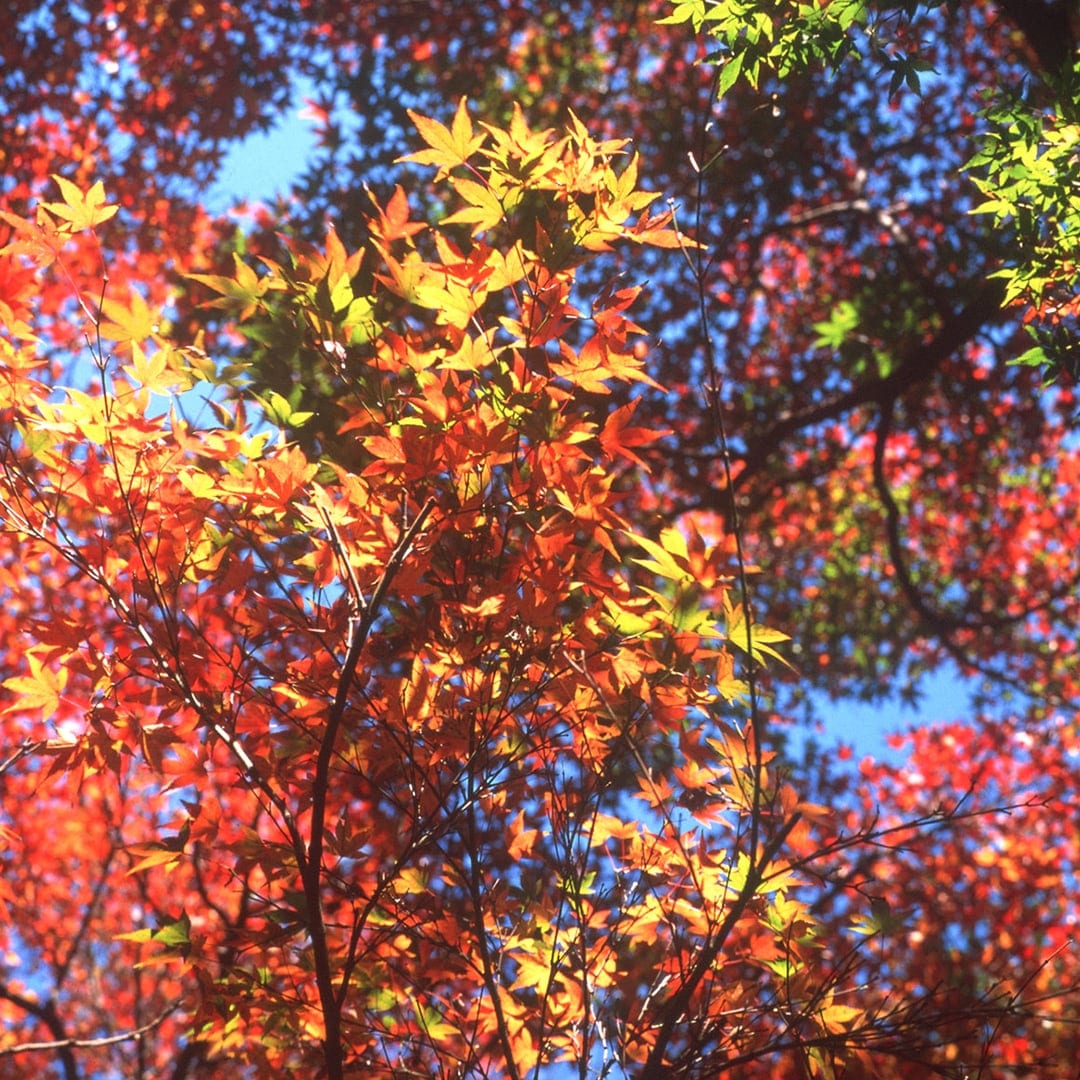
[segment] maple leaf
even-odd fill
[[[484,143],[484,135],[474,135],[471,119],[468,113],[466,97],[462,97],[459,101],[452,124],[449,129],[439,122],[409,109],[408,113],[419,133],[430,149],[411,153],[397,160],[438,166],[436,180],[442,179],[453,167],[465,165]]]
[[[101,305],[101,316],[98,329],[103,338],[122,344],[129,345],[135,342],[142,342],[156,333],[160,317],[159,313],[150,309],[142,295],[134,290],[124,303],[107,297]]]
[[[608,415],[599,434],[599,441],[605,452],[612,457],[623,457],[646,469],[648,464],[635,452],[633,448],[653,446],[658,440],[671,434],[670,429],[651,430],[640,427],[631,426],[629,422],[637,407],[637,402],[632,401],[620,406]]]
[[[728,593],[724,593],[724,607],[727,629],[727,640],[736,647],[744,651],[750,651],[755,660],[762,662],[767,654],[790,668],[790,662],[770,646],[774,644],[790,640],[790,636],[780,631],[755,624],[748,629],[745,612],[745,606]]]
[[[55,664],[49,656],[50,650],[28,650],[25,655],[28,670],[27,674],[8,677],[1,685],[16,696],[3,709],[4,714],[28,712],[40,713],[43,718],[50,718],[56,715],[60,707],[61,697],[70,673],[65,666]]]
[[[689,564],[689,554],[685,537],[680,530],[672,527],[662,530],[658,542],[637,534],[629,534],[634,543],[645,549],[652,558],[646,559],[637,558],[633,561],[661,577],[680,583],[693,578]]]
[[[25,255],[39,268],[44,269],[52,265],[69,240],[70,235],[66,230],[58,229],[52,219],[39,208],[36,221],[29,221],[7,211],[0,210],[0,219],[12,227],[13,235],[0,251],[4,255]]]
[[[92,229],[97,225],[109,220],[118,212],[118,206],[105,204],[104,184],[100,181],[92,185],[85,193],[75,184],[58,174],[53,174],[53,179],[59,188],[63,202],[43,202],[41,206],[55,217],[65,221],[72,230],[77,231]]]
[[[466,203],[466,206],[443,219],[443,224],[469,223],[473,225],[472,235],[476,236],[502,221],[505,213],[502,203],[488,185],[466,178],[457,178],[452,181],[454,189]]]
[[[259,302],[270,288],[272,283],[270,277],[261,277],[234,252],[235,276],[231,278],[223,276],[194,273],[188,275],[189,279],[200,283],[220,295],[205,302],[206,306],[236,312],[240,321],[247,319],[256,309]]]
[[[387,245],[401,239],[409,240],[427,227],[424,223],[409,221],[409,207],[407,195],[401,185],[396,185],[393,193],[384,208],[377,208],[377,217],[372,223],[372,234]]]

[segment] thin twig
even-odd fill
[[[138,1028],[114,1035],[83,1039],[73,1038],[58,1040],[20,1043],[8,1046],[0,1047],[0,1057],[26,1053],[34,1053],[75,1049],[93,1049],[116,1045],[140,1039],[145,1035],[159,1026],[180,1007],[180,1002],[176,1002],[154,1019]]]

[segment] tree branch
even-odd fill
[[[1070,61],[1076,48],[1076,26],[1080,19],[1080,14],[1072,12],[1075,6],[1073,0],[1053,0],[1049,3],[1044,0],[998,0],[998,6],[1008,19],[1021,31],[1045,74],[1054,76]]]
[[[885,512],[886,546],[901,592],[929,632],[933,634],[961,669],[972,669],[998,684],[1010,687],[1024,694],[1030,693],[1029,682],[991,667],[974,656],[957,641],[956,633],[963,630],[973,633],[983,630],[999,630],[1025,618],[1031,608],[1016,616],[997,616],[991,612],[980,612],[976,615],[957,614],[936,605],[924,595],[912,575],[901,534],[901,513],[885,474],[885,455],[893,418],[893,402],[884,404],[875,430],[875,439],[872,469],[873,484]],[[1075,583],[1069,582],[1070,591]]]
[[[692,969],[675,994],[666,1002],[661,1011],[662,1019],[657,1037],[640,1074],[640,1080],[662,1080],[670,1074],[664,1059],[675,1025],[685,1014],[691,998],[714,963],[735,926],[764,880],[766,870],[775,858],[792,831],[802,818],[801,812],[794,812],[763,849],[760,858],[751,866],[744,884],[715,933],[698,955]]]
[[[49,1041],[19,1043],[10,1046],[0,1047],[0,1057],[28,1053],[59,1051],[65,1060],[65,1076],[77,1077],[78,1073],[71,1050],[76,1049],[93,1049],[116,1045],[140,1039],[162,1023],[179,1008],[180,1003],[176,1002],[154,1019],[135,1029],[114,1035],[85,1039],[64,1037]],[[45,1006],[37,1005],[22,996],[6,990],[0,990],[0,996],[35,1014],[53,1030],[48,1014],[55,1016],[55,1005],[51,1001]],[[62,1030],[62,1025],[58,1019],[55,1024]],[[71,1061],[71,1069],[67,1067],[68,1057]]]
[[[414,541],[434,506],[434,500],[429,498],[398,540],[370,598],[364,603],[358,597],[359,613],[351,617],[347,650],[339,678],[336,694],[328,715],[312,781],[311,825],[306,857],[301,866],[306,908],[306,923],[311,942],[317,984],[325,1029],[324,1059],[328,1080],[342,1080],[344,1072],[340,1025],[340,1010],[329,953],[321,897],[323,849],[330,769],[335,751],[337,735],[344,717],[362,651],[391,583],[411,550]]]
[[[53,1034],[54,1040],[48,1042],[15,1044],[15,1046],[0,1048],[0,1057],[22,1052],[56,1050],[62,1065],[65,1080],[78,1080],[79,1072],[72,1049],[79,1045],[78,1041],[68,1037],[54,1001],[50,998],[44,1004],[0,985],[0,998],[10,1002],[36,1018]]]
[[[857,407],[868,404],[882,405],[892,402],[912,388],[928,381],[946,359],[972,338],[999,311],[1003,294],[1003,285],[996,279],[979,283],[966,305],[946,320],[934,339],[914,347],[888,376],[863,382],[806,409],[785,414],[765,432],[747,438],[748,449],[742,459],[743,467],[733,481],[736,489],[764,468],[772,457],[782,449],[785,441],[798,432],[827,421],[840,419]]]

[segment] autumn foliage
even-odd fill
[[[647,189],[645,151],[569,112],[548,129],[518,105],[496,120],[461,96],[438,111],[410,110],[406,182],[364,196],[364,213],[312,240],[296,228],[218,247],[202,209],[175,204],[185,242],[152,255],[155,230],[174,210],[119,206],[88,165],[7,191],[0,258],[0,711],[0,1076],[345,1077],[1011,1077],[1076,1061],[1076,726],[1066,704],[1077,679],[1063,627],[1075,606],[1076,466],[1062,397],[1028,401],[956,328],[966,316],[949,295],[921,324],[853,286],[844,251],[805,204],[758,245],[715,252],[703,218]],[[891,650],[912,650],[915,669],[945,655],[1002,688],[1043,697],[1040,728],[996,715],[990,693],[972,720],[898,736],[903,763],[858,765],[790,747],[780,706],[800,696],[786,618],[797,605],[819,667],[875,682]],[[799,83],[786,38],[746,35],[749,3],[734,27],[714,90],[749,94],[771,75]],[[1011,485],[983,491],[963,444],[906,423],[944,413],[949,377],[1006,391],[969,402],[978,443]],[[923,637],[900,633],[867,658],[841,654],[874,615],[821,588],[863,577],[886,582],[888,622],[915,611]],[[772,386],[773,413],[751,398],[728,407],[710,311],[718,302],[741,314],[721,332],[755,343],[746,376]],[[798,413],[781,384],[778,341],[802,321],[783,347],[789,373],[827,346],[853,382],[835,415],[826,374]],[[944,599],[929,595],[900,532],[904,521],[948,575]],[[1066,287],[1060,244],[1035,294],[1030,274],[1010,296],[1031,311]],[[656,267],[686,269],[690,291],[671,300],[672,347],[655,340],[670,278],[645,280]],[[999,521],[1000,534],[974,557],[946,540],[976,520]],[[813,266],[840,282],[834,307],[805,320]],[[862,355],[854,345],[872,310],[903,339]],[[991,416],[1019,416],[1031,438],[1025,472]],[[164,75],[152,115],[183,127]],[[703,30],[697,4],[678,4],[664,25]],[[1000,312],[1001,287],[978,281],[977,313]],[[176,30],[197,57],[213,44],[181,19]],[[765,472],[782,439],[793,439],[780,473]],[[1016,641],[1015,669],[1001,671],[1001,642]],[[780,547],[792,558],[786,579],[769,561]],[[900,81],[921,69],[892,52]],[[417,47],[413,79],[432,55]]]

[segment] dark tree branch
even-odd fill
[[[998,0],[998,6],[1008,19],[1021,31],[1046,75],[1055,75],[1071,60],[1077,46],[1077,27],[1080,22],[1080,8],[1073,0]]]
[[[874,487],[885,511],[886,542],[890,560],[902,593],[929,633],[933,635],[962,670],[974,670],[998,685],[1007,686],[1025,695],[1031,692],[1027,681],[990,666],[977,658],[956,639],[959,631],[976,632],[989,629],[1001,629],[1018,620],[1012,617],[1000,617],[990,613],[981,613],[974,617],[967,613],[957,614],[939,607],[925,597],[912,575],[901,534],[901,511],[894,498],[885,473],[885,454],[892,425],[894,401],[883,404],[875,432],[874,455],[872,469]]]
[[[179,1007],[179,1003],[175,1003],[154,1019],[135,1029],[109,1036],[81,1039],[62,1037],[49,1041],[19,1043],[0,1048],[0,1057],[24,1053],[35,1053],[58,1051],[65,1063],[65,1076],[77,1077],[78,1073],[71,1053],[72,1049],[90,1049],[107,1047],[138,1040],[159,1026]],[[55,1004],[50,1001],[45,1006],[35,1005],[19,995],[0,989],[0,996],[34,1013],[55,1033],[63,1031],[62,1025],[57,1018],[55,1028],[48,1017],[56,1017]],[[67,1068],[70,1057],[71,1069]]]
[[[352,596],[356,613],[350,617],[348,647],[339,678],[336,695],[330,708],[317,759],[312,784],[310,837],[301,869],[304,889],[308,932],[311,941],[313,961],[325,1029],[324,1064],[329,1080],[340,1080],[344,1075],[344,1057],[341,1039],[341,1016],[322,910],[323,850],[326,823],[325,819],[331,767],[336,748],[337,735],[344,717],[360,658],[373,625],[381,610],[390,586],[412,549],[413,543],[434,507],[434,499],[428,499],[408,527],[404,528],[370,597],[365,602],[350,571],[345,571],[350,585],[357,592]],[[338,547],[339,541],[331,528],[332,542]]]
[[[65,1080],[79,1080],[79,1071],[72,1048],[83,1044],[69,1037],[54,1002],[51,998],[43,1003],[29,998],[5,987],[0,986],[0,998],[8,1001],[43,1023],[54,1038],[49,1042],[21,1043],[0,1049],[0,1056],[22,1053],[56,1051],[60,1059]]]
[[[640,1080],[661,1080],[669,1074],[665,1056],[676,1026],[686,1015],[691,999],[720,954],[730,935],[766,877],[766,872],[783,847],[789,835],[802,818],[801,812],[794,812],[765,846],[759,859],[751,866],[743,886],[712,938],[699,952],[692,968],[677,991],[662,1007],[658,1034],[640,1074]]]
[[[966,305],[946,320],[934,338],[911,349],[893,372],[886,376],[861,383],[804,410],[786,413],[768,429],[747,437],[748,448],[742,459],[743,467],[734,480],[736,489],[763,469],[792,435],[826,421],[841,419],[854,409],[868,404],[881,406],[894,401],[914,387],[926,383],[948,358],[969,341],[999,313],[1003,292],[1002,284],[996,279],[978,284]]]

